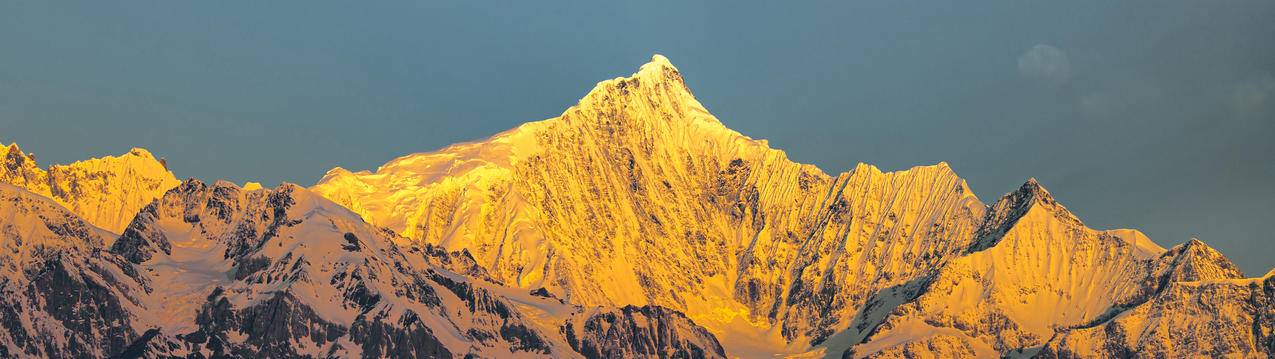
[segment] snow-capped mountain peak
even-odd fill
[[[933,347],[933,353],[998,355],[1040,346],[1062,330],[1103,320],[1155,292],[1160,275],[1173,268],[1165,250],[1136,230],[1095,230],[1087,227],[1034,178],[987,207],[945,163],[886,173],[866,163],[835,177],[791,160],[765,143],[728,129],[693,98],[679,70],[658,54],[631,76],[602,81],[557,118],[526,124],[487,139],[394,159],[373,172],[332,169],[312,190],[355,211],[370,222],[396,230],[413,242],[466,251],[498,281],[588,305],[658,304],[681,311],[722,339],[730,353],[887,355]]]
[[[990,206],[987,215],[979,229],[973,246],[970,251],[979,251],[995,245],[1007,231],[1011,228],[1023,217],[1030,215],[1032,211],[1040,211],[1041,215],[1054,217],[1061,221],[1077,226],[1083,226],[1077,218],[1068,210],[1054,199],[1050,192],[1032,176],[1016,190],[1003,196]]]
[[[946,162],[887,172],[865,162],[836,175],[791,160],[781,151],[727,128],[694,98],[677,68],[657,54],[630,76],[601,81],[558,117],[527,123],[484,139],[398,157],[372,170],[330,169],[313,188],[173,179],[163,162],[144,149],[43,170],[15,145],[0,148],[0,197],[0,328],[0,356],[99,357],[724,357],[935,357],[1268,356],[1275,351],[1275,271],[1262,278],[1245,278],[1224,255],[1195,239],[1166,250],[1135,229],[1090,229],[1034,178],[986,206]]]
[[[22,152],[16,143],[0,149],[4,164],[0,169],[0,183],[8,183],[52,199],[97,226],[119,234],[138,210],[179,183],[166,166],[146,149],[134,148],[119,157],[108,156],[81,161],[66,165],[53,165],[46,170],[38,167],[33,156]]]

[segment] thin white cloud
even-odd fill
[[[1054,85],[1065,84],[1071,77],[1071,66],[1066,53],[1058,48],[1044,44],[1037,44],[1023,54],[1018,59],[1018,70],[1022,76]]]
[[[1241,83],[1235,86],[1232,92],[1231,99],[1234,110],[1241,116],[1249,116],[1263,113],[1271,107],[1275,107],[1275,77],[1268,75],[1264,75]]]
[[[1081,113],[1090,117],[1105,118],[1127,116],[1135,116],[1145,110],[1155,108],[1160,104],[1167,100],[1168,96],[1164,89],[1164,85],[1154,81],[1140,80],[1129,80],[1107,84],[1081,94],[1076,101]]]

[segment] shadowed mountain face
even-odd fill
[[[121,351],[145,331],[142,306],[148,286],[146,279],[122,258],[107,252],[101,247],[110,234],[89,224],[49,199],[8,184],[0,184],[0,274],[0,328],[0,357],[105,357]]]
[[[150,357],[465,357],[539,356],[574,357],[587,354],[569,343],[561,328],[572,327],[573,340],[586,339],[590,353],[677,353],[697,357],[721,357],[722,349],[713,336],[677,312],[656,307],[624,308],[623,313],[640,312],[644,319],[624,326],[636,328],[616,339],[615,327],[596,325],[600,321],[614,322],[582,307],[502,286],[463,252],[450,253],[433,246],[398,246],[403,240],[390,231],[368,225],[350,211],[295,185],[247,191],[225,181],[210,185],[189,179],[146,207],[108,249],[103,238],[112,234],[90,225],[49,200],[13,186],[0,185],[0,224],[4,230],[5,299],[0,304],[6,334],[0,336],[4,356],[81,357],[133,356]],[[593,323],[573,328],[575,322]]]
[[[369,173],[334,169],[310,189],[287,184],[271,189],[176,179],[146,150],[42,170],[14,145],[0,150],[0,250],[0,291],[0,356],[73,357],[638,357],[691,358],[786,355],[836,357],[1000,356],[1117,357],[1131,353],[1170,356],[1263,356],[1274,352],[1271,275],[1246,280],[1225,256],[1196,240],[1166,250],[1135,230],[1089,229],[1034,179],[986,206],[945,163],[888,173],[866,164],[835,176],[787,159],[783,152],[727,128],[694,99],[676,67],[659,55],[630,77],[605,80],[557,118],[528,123],[485,140],[400,157]]]

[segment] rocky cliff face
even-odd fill
[[[106,357],[122,351],[146,331],[142,316],[147,281],[121,258],[102,250],[102,243],[110,234],[88,224],[50,200],[14,186],[0,183],[0,281],[0,357],[38,357],[61,358]]]
[[[38,168],[33,154],[23,153],[16,144],[0,148],[0,183],[8,183],[54,200],[93,225],[120,234],[138,210],[179,183],[164,164],[145,149],[135,148],[123,155],[116,157],[109,156],[76,162],[69,165],[55,165],[46,170]]]
[[[562,326],[561,331],[572,348],[587,358],[653,357],[666,358],[725,358],[725,352],[714,336],[706,330],[695,325],[680,312],[654,306],[627,306],[622,308],[603,310],[586,315],[577,315]]]
[[[773,353],[865,356],[1030,354],[1064,331],[1103,323],[1185,279],[1203,273],[1238,275],[1233,267],[1183,259],[1200,253],[1167,252],[1135,230],[1095,230],[1086,227],[1034,180],[989,206],[982,204],[946,163],[887,173],[865,164],[835,177],[787,159],[782,152],[726,128],[694,99],[676,68],[659,55],[630,77],[603,81],[560,117],[527,124],[487,139],[398,158],[371,172],[330,171],[312,190],[355,211],[370,222],[401,232],[410,242],[466,251],[496,280],[519,288],[540,288],[567,301],[589,305],[660,305],[681,311],[722,339],[733,355],[750,355],[761,341]]]

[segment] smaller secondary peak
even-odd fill
[[[24,153],[16,142],[15,142],[7,146],[0,146],[0,153],[4,154],[8,156],[16,156],[19,160],[24,159],[35,161],[35,157],[34,153]]]
[[[668,58],[660,54],[654,54],[649,62],[641,66],[641,70],[644,70],[650,67],[663,68],[668,68],[672,69],[676,71],[677,69],[668,59]]]
[[[881,174],[882,172],[879,168],[871,164],[866,163],[862,162],[858,162],[855,167],[850,171],[853,173],[876,174]]]
[[[339,176],[352,175],[352,172],[342,167],[338,166],[332,168],[325,173],[325,177],[330,176]]]
[[[334,167],[326,172],[319,181],[318,183],[322,184],[332,182],[334,181],[357,180],[357,174],[340,166]],[[362,171],[361,174],[366,174],[368,171]]]
[[[1173,258],[1170,275],[1173,281],[1194,281],[1205,280],[1238,279],[1243,278],[1243,274],[1238,267],[1221,253],[1196,238],[1191,238],[1190,240],[1171,249],[1164,255]]]
[[[927,165],[915,166],[904,171],[914,171],[926,173],[937,173],[941,175],[956,175],[956,174],[952,167],[946,161],[941,161],[932,165]]]
[[[650,61],[642,65],[633,77],[649,81],[655,81],[657,82],[670,80],[682,82],[680,71],[665,57],[658,54],[654,54]]]
[[[224,180],[217,180],[213,183],[213,187],[229,187],[238,188],[239,186],[232,182]]]
[[[1020,190],[1027,190],[1033,192],[1047,192],[1035,177],[1030,177],[1020,188]]]
[[[1032,176],[1016,191],[1007,195],[1007,197],[1012,198],[1025,203],[1032,201],[1038,201],[1051,205],[1056,203],[1049,191]]]
[[[1055,201],[1046,189],[1033,177],[1029,179],[1015,191],[1006,194],[991,205],[982,223],[976,233],[975,243],[970,247],[970,252],[980,251],[989,248],[994,245],[1022,218],[1035,208],[1045,211],[1054,217],[1077,226],[1083,226],[1079,220],[1063,206]]]
[[[300,186],[300,185],[288,182],[281,182],[274,190],[274,192],[285,192],[306,191],[305,187]]]
[[[153,159],[155,158],[151,152],[143,148],[138,147],[134,147],[129,150],[128,155],[138,156],[140,157]]]
[[[208,186],[204,182],[198,179],[192,177],[184,180],[177,186],[170,190],[169,189],[169,193],[177,192],[178,193],[185,193],[187,194],[202,191]]]
[[[1215,255],[1219,256],[1222,254],[1203,241],[1193,237],[1175,248],[1182,253],[1195,253],[1209,255]]]
[[[24,153],[19,147],[18,143],[15,142],[7,146],[0,146],[0,152],[9,156],[15,156],[26,159],[34,161],[35,159],[35,153]]]

